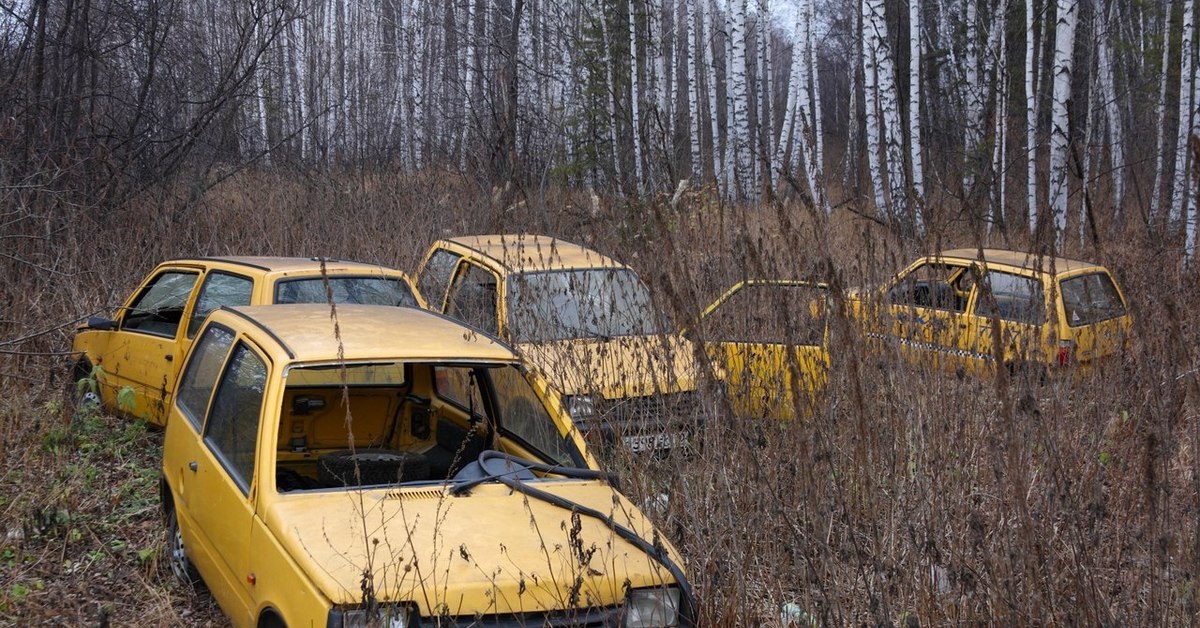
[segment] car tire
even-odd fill
[[[422,454],[385,449],[370,448],[357,450],[340,450],[323,455],[319,458],[317,467],[319,483],[328,486],[346,486],[384,484],[411,481],[427,480],[430,475],[430,463]],[[356,465],[358,470],[357,480],[355,473]]]
[[[171,506],[168,510],[166,517],[167,535],[167,556],[172,572],[177,579],[189,586],[197,586],[203,583],[201,576],[188,558],[182,537],[175,508]]]
[[[71,368],[64,392],[64,399],[65,419],[72,420],[83,414],[96,411],[101,405],[101,399],[98,393],[91,385],[85,383],[92,379],[93,369],[92,364],[85,358],[75,363]]]

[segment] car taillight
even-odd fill
[[[1074,361],[1074,351],[1075,343],[1071,340],[1060,340],[1055,362],[1058,366],[1063,367],[1068,366]]]

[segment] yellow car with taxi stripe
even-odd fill
[[[998,364],[1014,372],[1050,373],[1071,368],[1088,368],[1100,360],[1122,354],[1132,329],[1132,319],[1125,295],[1110,272],[1101,265],[1060,257],[1041,257],[1026,253],[993,249],[954,249],[918,259],[879,289],[851,293],[848,308],[862,323],[869,338],[895,348],[902,357],[916,363],[931,363],[949,370],[970,373],[990,372]]]
[[[188,358],[166,427],[161,487],[171,569],[186,582],[204,582],[234,626],[594,626],[663,627],[692,625],[695,604],[677,552],[597,466],[578,430],[539,377],[526,371],[511,348],[489,334],[423,309],[340,305],[334,318],[326,304],[223,307],[209,315]]]

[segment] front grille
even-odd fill
[[[556,611],[544,613],[531,613],[512,615],[484,615],[472,617],[443,617],[434,622],[427,620],[422,621],[421,625],[452,626],[456,628],[598,628],[621,625],[623,607],[618,606],[613,607],[579,609],[568,611]]]
[[[677,393],[655,394],[645,396],[611,399],[605,399],[599,405],[597,414],[600,421],[625,430],[644,428],[650,429],[664,427],[669,425],[692,424],[697,421],[701,404],[698,391],[686,391]]]

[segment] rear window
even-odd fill
[[[1060,284],[1065,314],[1069,326],[1074,327],[1086,325],[1125,315],[1126,308],[1111,278],[1106,273],[1098,272],[1064,280]]]
[[[417,302],[407,282],[399,279],[375,277],[360,277],[330,276],[328,281],[333,303],[341,304],[351,304],[405,306],[415,307]],[[291,279],[278,282],[275,288],[275,303],[284,304],[327,303],[329,299],[326,292],[325,281],[321,276],[301,279]]]

